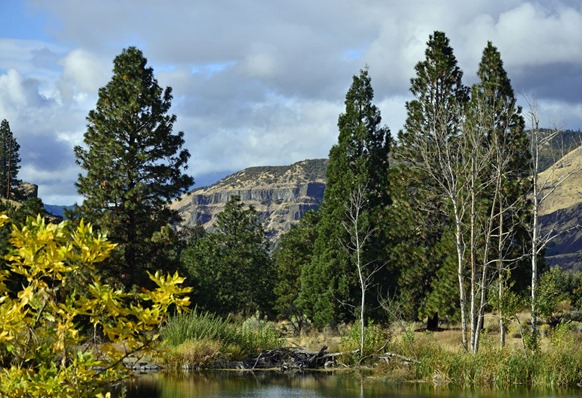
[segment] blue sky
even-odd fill
[[[7,38],[31,40],[50,40],[49,36],[44,33],[49,20],[47,13],[36,11],[31,7],[28,7],[24,1],[5,0],[0,3],[1,16],[3,14],[2,23],[0,26],[0,33],[3,38]]]
[[[183,131],[191,157],[188,170],[200,186],[248,166],[289,164],[303,159],[325,157],[337,139],[337,119],[353,75],[368,64],[377,102],[385,123],[395,135],[405,122],[405,102],[410,99],[409,86],[416,62],[422,60],[428,35],[438,29],[447,33],[468,85],[473,83],[483,48],[490,39],[499,49],[521,105],[527,106],[524,96],[535,97],[544,126],[574,129],[582,129],[582,2],[575,0],[442,0],[317,0],[174,0],[170,1],[148,0],[0,0],[0,119],[7,119],[21,147],[22,179],[39,185],[39,194],[46,204],[70,204],[81,201],[73,185],[80,170],[74,161],[73,146],[82,144],[88,112],[95,107],[98,91],[111,77],[112,61],[126,46],[135,45],[143,51],[161,86],[172,86],[174,95],[172,113],[177,115],[176,131]]]

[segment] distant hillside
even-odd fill
[[[539,179],[540,184],[547,186],[546,192],[542,193],[549,195],[544,201],[541,210],[541,214],[549,214],[561,209],[565,209],[582,202],[582,147],[577,147],[556,162],[549,168],[540,174]]]
[[[64,216],[64,212],[68,209],[70,209],[74,207],[74,206],[55,205],[45,204],[44,207],[47,212],[55,216],[63,218]]]
[[[276,239],[302,218],[306,211],[318,208],[322,201],[326,180],[326,169],[329,162],[325,159],[300,161],[290,166],[260,167],[251,167],[228,176],[208,187],[196,189],[172,202],[171,208],[178,210],[184,219],[184,224],[192,226],[198,223],[211,230],[217,216],[231,197],[235,195],[239,195],[245,204],[251,204],[257,209],[270,238]],[[548,180],[549,186],[556,187],[548,195],[541,210],[541,222],[544,229],[553,228],[563,231],[582,225],[582,147],[577,147],[540,175],[541,180]],[[582,246],[582,230],[578,229],[558,236],[547,248],[546,256],[549,263],[568,268],[582,269],[580,261]],[[571,174],[562,184],[556,184],[567,173]]]
[[[564,130],[559,132],[540,150],[540,170],[544,171],[560,159],[575,149],[582,145],[582,133],[580,130],[576,131],[570,130]],[[545,133],[551,130],[544,129]]]
[[[541,194],[547,194],[540,211],[543,232],[549,232],[550,229],[559,233],[558,237],[549,244],[546,251],[546,260],[552,265],[559,265],[566,269],[582,269],[581,260],[582,254],[582,147],[577,147],[539,175],[540,182],[549,188]]]
[[[228,176],[208,187],[196,189],[182,196],[171,203],[170,207],[179,211],[183,218],[185,225],[193,226],[200,222],[205,228],[212,229],[218,215],[232,196],[239,196],[246,205],[253,205],[258,212],[260,218],[264,223],[268,236],[273,239],[277,239],[281,234],[289,230],[291,226],[299,221],[308,210],[316,210],[322,203],[326,180],[327,159],[317,159],[301,161],[289,166],[269,166],[248,168]]]

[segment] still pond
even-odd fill
[[[395,398],[456,398],[460,397],[481,398],[567,398],[582,397],[582,389],[559,391],[535,392],[526,390],[504,391],[457,391],[446,388],[437,388],[428,384],[397,384],[366,380],[362,383],[362,376],[342,373],[337,374],[323,373],[287,374],[272,372],[241,372],[215,371],[210,372],[183,374],[154,373],[140,376],[127,390],[127,398],[184,398],[188,397],[225,398],[237,397],[254,398],[324,398],[328,397],[347,398],[357,397],[376,398],[384,397]]]

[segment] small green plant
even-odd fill
[[[359,352],[361,337],[359,320],[347,329],[346,333],[342,335],[340,342],[339,349],[342,351],[352,351],[359,350],[353,357],[360,359],[371,355],[382,354],[390,340],[390,335],[389,330],[371,322],[365,327],[364,350],[363,354]]]

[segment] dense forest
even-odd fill
[[[131,353],[150,346],[169,315],[191,302],[197,309],[220,317],[256,315],[290,322],[298,333],[305,328],[334,328],[344,324],[359,324],[362,356],[367,326],[422,320],[427,330],[437,330],[446,322],[459,324],[463,350],[478,354],[485,312],[496,314],[501,348],[505,343],[508,322],[526,307],[532,314],[526,340],[528,349],[537,349],[540,322],[553,322],[558,303],[567,300],[578,315],[582,301],[582,275],[545,267],[543,256],[549,237],[540,234],[538,212],[544,198],[536,178],[560,153],[573,147],[581,134],[540,128],[539,115],[529,111],[526,117],[517,102],[498,49],[489,42],[483,50],[475,84],[467,87],[446,34],[438,31],[429,36],[424,59],[417,63],[410,87],[413,98],[406,103],[407,117],[404,128],[394,134],[382,121],[367,67],[355,75],[345,97],[345,110],[338,116],[338,142],[330,149],[325,196],[319,211],[309,213],[276,243],[268,240],[254,208],[233,197],[219,217],[216,229],[179,228],[179,215],[166,204],[189,190],[194,180],[185,172],[190,154],[184,148],[184,132],[173,133],[176,116],[170,114],[172,88],[161,88],[141,51],[131,46],[115,58],[111,81],[99,91],[97,106],[88,114],[84,145],[74,149],[81,172],[75,185],[85,201],[67,213],[67,222],[51,227],[40,218],[29,217],[39,208],[7,209],[14,226],[13,234],[3,233],[2,293],[1,316],[8,321],[0,330],[0,366],[19,370],[47,366],[59,375],[55,362],[70,370],[84,356],[72,359],[73,347],[105,340],[133,342]],[[18,166],[17,146],[2,150],[2,196],[13,183]],[[39,335],[37,354],[14,340]],[[19,320],[6,312],[11,302],[28,327],[26,331],[15,326]],[[52,349],[62,350],[52,365],[44,360]],[[42,271],[35,270],[37,257],[45,265]],[[3,122],[1,133],[9,138],[9,128]]]

